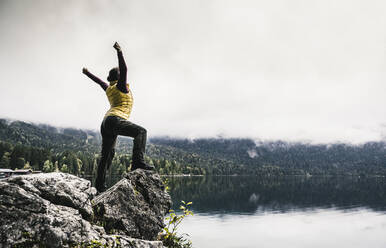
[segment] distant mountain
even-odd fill
[[[256,143],[250,139],[198,139],[194,140],[184,139],[162,138],[154,138],[150,140],[153,144],[172,147],[198,154],[202,157],[222,159],[229,161],[236,165],[252,168],[270,166],[275,168],[279,167],[288,171],[296,171],[300,170],[306,173],[319,174],[330,172],[334,174],[363,173],[377,174],[386,172],[386,142],[370,142],[359,145],[354,145],[341,143],[329,144],[320,144],[316,145],[301,143],[291,143],[282,141],[266,142],[260,142]]]
[[[58,149],[68,148],[69,149],[85,148],[88,146],[96,146],[100,144],[100,135],[92,131],[69,128],[57,128],[49,125],[28,123],[21,121],[12,121],[5,119],[0,119],[0,140],[12,143],[13,144],[19,144],[43,148]]]
[[[338,143],[334,144],[321,144],[317,145],[279,141],[269,142],[255,142],[251,139],[231,139],[213,138],[189,140],[160,137],[151,137],[148,143],[147,150],[147,161],[156,165],[161,174],[242,174],[273,175],[304,175],[308,174],[357,175],[377,174],[386,175],[386,142],[370,142],[360,145],[354,145]],[[46,170],[64,170],[76,174],[94,174],[100,150],[101,142],[101,135],[94,131],[69,128],[57,128],[52,126],[0,119],[0,167],[18,168],[27,166],[42,170],[46,163]],[[115,172],[119,173],[125,170],[129,165],[132,144],[132,140],[121,136],[117,143],[117,155],[114,161]],[[64,164],[66,168],[62,169]]]

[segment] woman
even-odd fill
[[[114,68],[110,70],[107,79],[109,85],[91,73],[85,67],[82,72],[95,82],[100,85],[105,92],[110,103],[110,108],[105,115],[101,126],[102,144],[102,155],[98,167],[97,176],[95,186],[98,192],[102,192],[106,189],[105,182],[106,169],[110,168],[115,152],[115,145],[117,136],[121,135],[133,137],[134,141],[131,171],[139,168],[147,170],[153,170],[155,167],[145,164],[144,159],[147,133],[144,128],[128,121],[133,103],[133,99],[132,94],[126,81],[127,69],[120,46],[117,42],[112,46],[116,49],[119,63],[119,68]]]

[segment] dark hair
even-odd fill
[[[114,67],[116,68],[112,68],[109,72],[109,74],[107,78],[107,79],[109,82],[118,80],[119,78],[119,69],[118,67]]]

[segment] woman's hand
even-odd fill
[[[121,51],[121,47],[120,46],[116,41],[113,47],[118,51]]]

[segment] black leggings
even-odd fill
[[[107,116],[103,121],[101,125],[102,145],[101,159],[98,165],[98,169],[96,181],[96,187],[99,192],[104,189],[106,170],[110,168],[113,158],[115,154],[115,148],[116,140],[118,135],[128,136],[134,138],[134,142],[132,160],[132,164],[143,163],[144,161],[145,147],[146,145],[147,133],[146,129],[127,120],[117,116]]]

